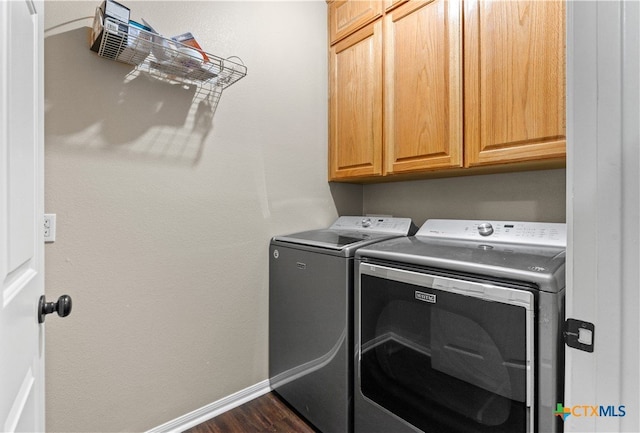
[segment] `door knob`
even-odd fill
[[[64,295],[60,296],[56,302],[46,302],[45,295],[42,295],[39,300],[38,315],[38,323],[44,323],[45,319],[45,315],[55,312],[61,317],[66,317],[71,313],[72,305],[72,298],[68,295]]]

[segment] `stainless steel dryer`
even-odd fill
[[[415,233],[417,229],[408,218],[368,217],[345,216],[338,219],[330,228],[273,237],[270,247],[269,304],[269,374],[271,387],[322,433],[345,433],[353,430],[352,410],[353,356],[355,350],[353,340],[353,299],[354,255],[357,248],[383,240]]]
[[[439,433],[552,433],[562,431],[561,419],[553,414],[556,404],[563,402],[564,350],[561,330],[564,314],[566,228],[564,224],[443,220],[428,220],[415,236],[385,241],[357,250],[356,333],[354,420],[356,433],[420,432]]]

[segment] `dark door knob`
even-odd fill
[[[42,324],[45,320],[45,315],[55,312],[61,317],[66,317],[71,313],[72,305],[72,300],[70,296],[66,295],[60,296],[56,302],[46,302],[46,299],[44,295],[42,295],[39,300],[38,315],[38,322]]]

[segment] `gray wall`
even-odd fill
[[[406,182],[373,184],[364,186],[364,213],[387,214],[412,218],[419,225],[430,218],[480,219],[553,222],[565,222],[565,169],[549,170],[437,179]]]
[[[339,214],[381,213],[412,217],[418,224],[431,217],[564,221],[564,170],[442,179],[360,186],[327,183],[327,64],[326,2],[126,2],[136,20],[144,17],[166,36],[192,31],[206,50],[222,56],[239,55],[248,67],[248,76],[225,91],[212,122],[194,122],[199,112],[191,105],[192,92],[131,74],[130,67],[97,57],[88,47],[88,34],[97,1],[48,1],[45,13],[46,212],[58,215],[57,241],[46,246],[46,290],[48,299],[68,292],[74,299],[74,312],[67,319],[46,321],[47,431],[140,431],[149,429],[267,379],[268,275],[267,245],[271,235],[327,226]]]
[[[225,91],[211,124],[191,104],[192,92],[142,76],[131,80],[131,67],[98,57],[87,45],[97,1],[45,2],[46,212],[58,214],[57,241],[46,246],[46,290],[48,299],[67,292],[74,300],[74,312],[67,319],[46,321],[47,431],[140,431],[152,428],[267,378],[268,241],[273,234],[327,226],[340,213],[362,212],[362,187],[345,185],[330,188],[327,182],[327,66],[326,2],[124,2],[132,9],[132,19],[150,21],[156,29],[169,36],[191,31],[207,51],[222,56],[239,55],[248,67],[248,76]]]

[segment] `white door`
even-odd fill
[[[0,431],[7,432],[21,431],[44,432],[44,326],[38,324],[37,309],[40,296],[44,293],[43,188],[43,2],[0,0],[0,282]]]
[[[640,41],[640,3],[636,1],[569,1],[568,5],[567,74],[567,220],[569,231],[567,262],[567,316],[594,323],[595,331],[592,353],[567,348],[565,398],[563,411],[566,416],[563,431],[585,433],[640,432],[640,355],[639,346],[640,270]]]

